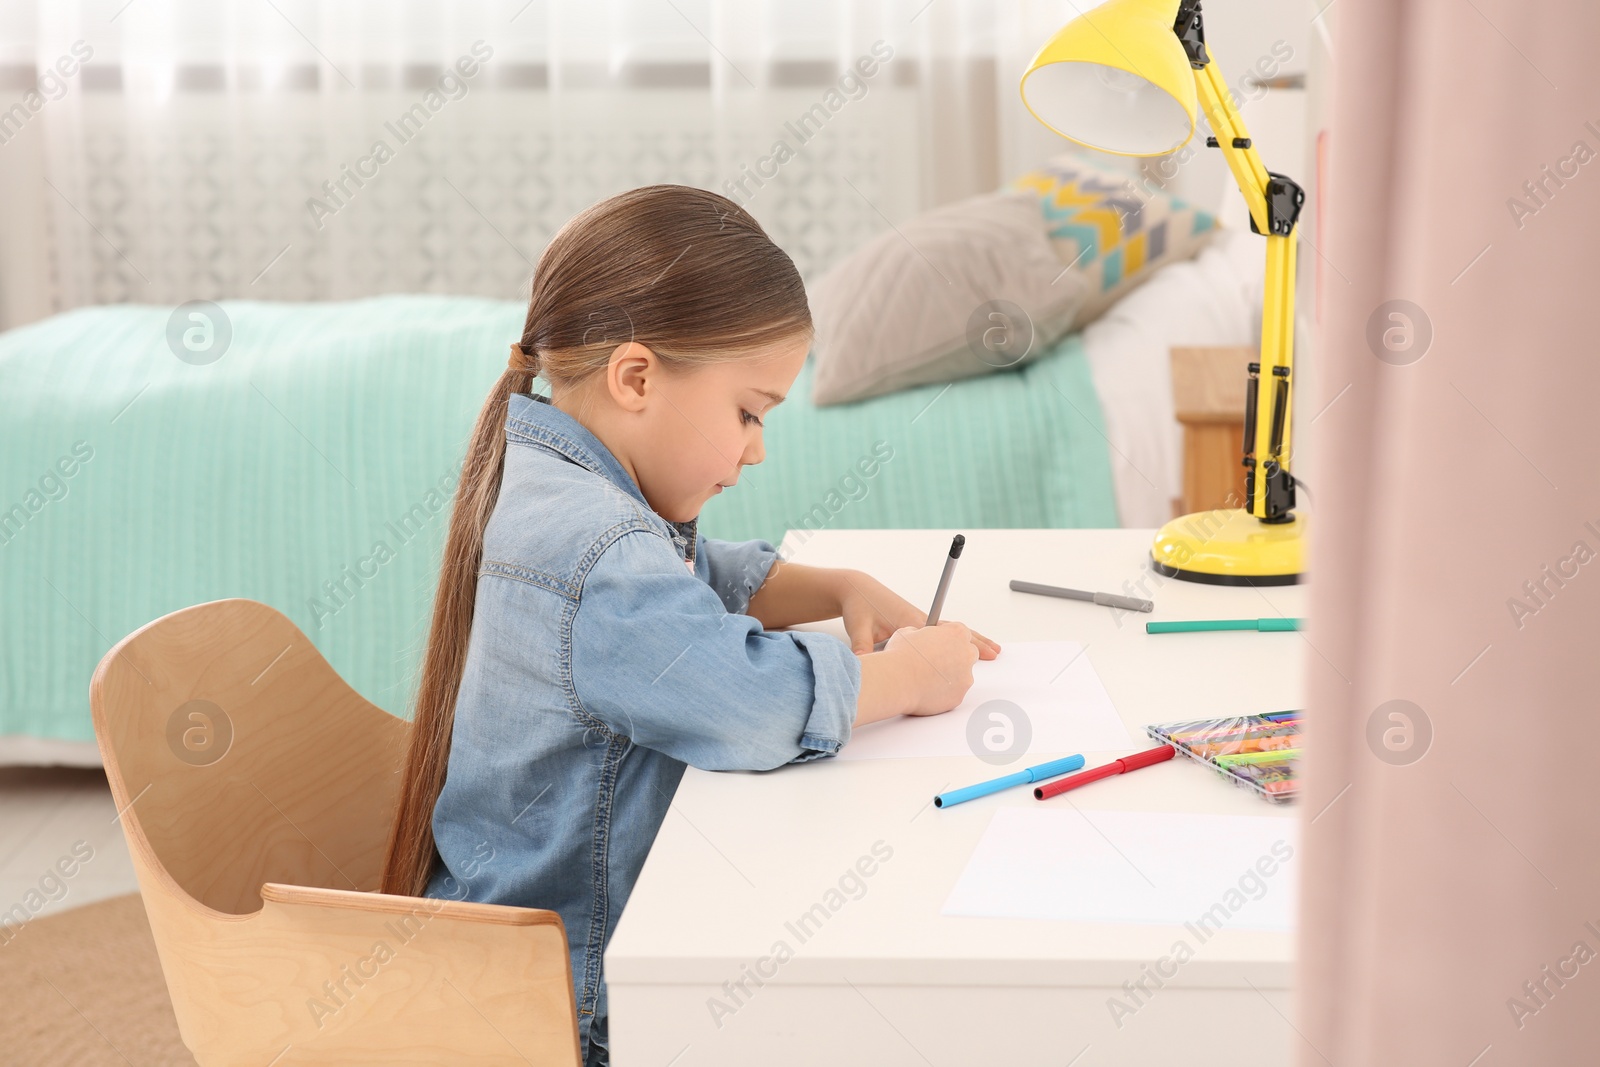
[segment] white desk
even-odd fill
[[[1172,949],[1184,928],[944,916],[939,911],[992,815],[1001,805],[1037,805],[1027,789],[1014,789],[944,810],[931,807],[932,795],[1067,753],[1041,751],[1000,769],[973,757],[809,762],[761,774],[687,771],[606,954],[613,1061],[620,1067],[693,1067],[710,1064],[816,1065],[1121,1064],[1249,1065],[1287,1062],[1295,1037],[1287,1021],[1294,941],[1289,933],[1225,928],[1200,945],[1175,976],[1118,1025],[1106,1001]],[[1305,615],[1306,590],[1215,587],[1148,577],[1154,614],[1122,614],[1090,604],[1011,592],[1009,578],[1111,592],[1146,575],[1150,530],[977,530],[971,530],[943,612],[998,640],[1076,640],[1090,659],[1134,738],[1127,751],[1147,746],[1143,725],[1302,707],[1304,657],[1316,654],[1299,633],[1145,635],[1147,619]],[[915,604],[929,603],[953,531],[791,531],[785,543],[796,562],[864,569]],[[1295,805],[1271,805],[1197,765],[1180,760],[1078,790],[1071,800],[1081,808],[1298,816]],[[879,841],[892,850],[865,885],[803,943],[789,928]],[[773,955],[780,940],[794,953],[780,964]],[[810,628],[845,634],[838,621]],[[744,978],[746,993],[723,988]],[[1108,756],[1086,752],[1091,767]]]

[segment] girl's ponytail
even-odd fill
[[[650,347],[667,367],[685,368],[735,358],[750,349],[812,331],[804,287],[794,265],[745,210],[719,194],[684,186],[660,185],[631,190],[595,204],[562,226],[539,258],[522,338],[475,421],[452,511],[412,721],[410,745],[382,877],[381,892],[421,897],[439,859],[432,832],[432,814],[445,781],[456,703],[471,633],[484,532],[498,497],[506,453],[505,422],[511,393],[530,393],[534,376],[543,376],[555,387],[569,388],[604,370],[615,347],[632,339]]]
[[[473,427],[445,543],[427,647],[415,702],[410,747],[382,879],[381,892],[421,897],[437,860],[432,831],[433,806],[444,785],[455,708],[475,606],[476,576],[481,561],[484,530],[498,497],[506,450],[505,421],[511,393],[528,391],[532,376],[510,365],[495,384]]]

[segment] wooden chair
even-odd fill
[[[229,598],[172,612],[125,637],[99,663],[90,686],[94,726],[183,1040],[201,1066],[579,1064],[578,1037],[565,927],[553,911],[376,893],[411,724],[372,705],[347,685],[291,621],[263,603]]]

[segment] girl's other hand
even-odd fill
[[[915,606],[866,573],[855,570],[840,571],[840,612],[853,650],[858,656],[875,652],[875,645],[903,628],[925,629],[927,609]],[[989,660],[995,659],[1001,649],[998,644],[974,631],[967,631],[978,651],[978,658]]]

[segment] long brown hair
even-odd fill
[[[529,393],[534,376],[543,376],[554,390],[576,387],[606,368],[615,347],[632,339],[651,348],[669,369],[735,359],[754,348],[812,332],[805,291],[795,265],[744,209],[719,194],[686,186],[656,185],[631,190],[599,202],[569,220],[551,239],[536,266],[523,336],[476,419],[455,497],[416,700],[402,789],[385,860],[381,891],[420,897],[439,859],[432,831],[432,813],[445,781],[456,704],[473,617],[484,530],[498,498],[506,450],[505,421],[511,393]]]

